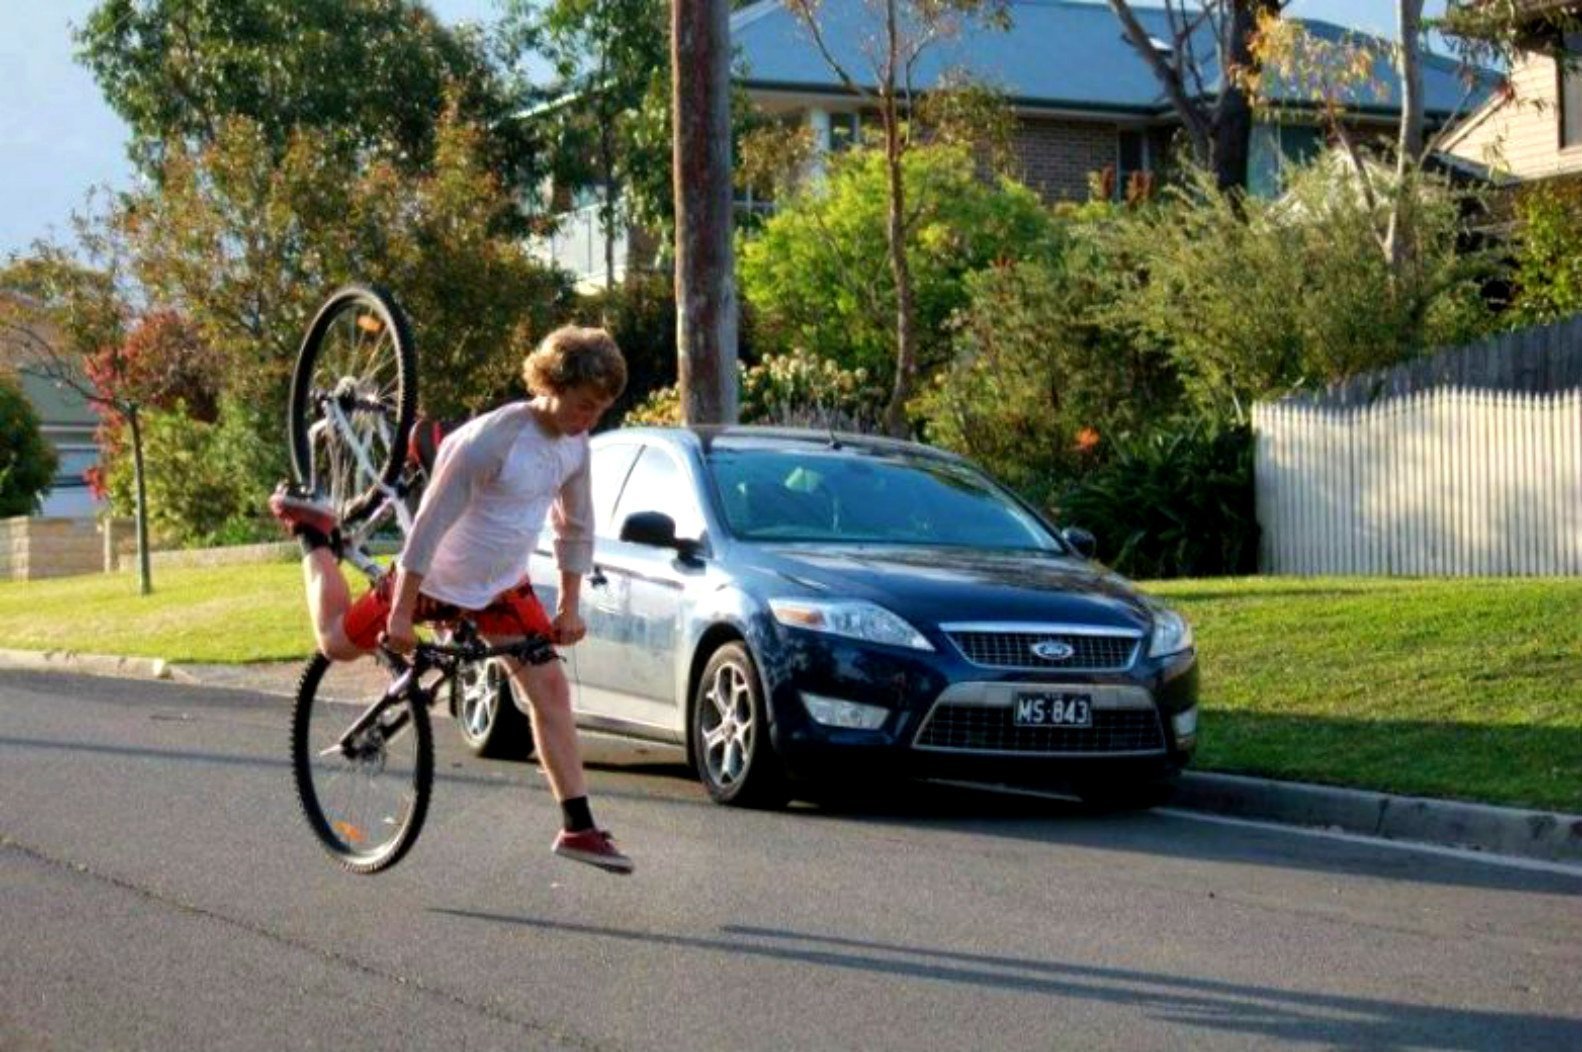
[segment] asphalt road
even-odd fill
[[[734,1049],[1582,1048],[1582,875],[1162,813],[1099,816],[1056,802],[937,787],[843,808],[752,814],[712,806],[670,752],[590,742],[596,813],[639,862],[635,877],[614,877],[549,855],[557,811],[535,766],[475,760],[442,728],[435,802],[422,837],[406,861],[376,878],[342,874],[319,849],[297,813],[286,756],[286,710],[280,698],[180,685],[8,671],[0,674],[0,1049],[159,1049],[431,1048]]]

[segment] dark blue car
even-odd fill
[[[1093,540],[1077,530],[1061,532],[967,461],[921,445],[854,435],[746,427],[616,430],[593,440],[597,567],[583,584],[587,640],[567,652],[580,727],[682,745],[714,800],[733,805],[780,806],[807,784],[923,776],[1067,787],[1083,795],[1145,801],[1187,763],[1195,746],[1197,674],[1192,633],[1184,620],[1087,557]],[[483,752],[521,722],[490,675],[475,683],[460,708],[464,733]],[[558,582],[546,531],[534,582],[549,603]]]

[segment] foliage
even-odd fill
[[[531,185],[534,150],[522,122],[509,119],[519,107],[495,72],[485,41],[475,34],[448,29],[415,0],[102,0],[76,34],[79,58],[93,74],[110,105],[132,127],[131,155],[146,173],[158,179],[171,144],[202,148],[216,143],[234,117],[253,122],[273,157],[282,157],[299,131],[310,129],[348,134],[361,146],[388,145],[407,172],[427,168],[438,145],[438,122],[449,97],[466,117],[489,131],[480,146],[488,168],[514,189]]]
[[[888,392],[873,382],[865,369],[845,369],[832,361],[796,351],[784,355],[770,354],[754,365],[738,363],[741,395],[740,414],[743,423],[814,427],[864,432],[876,431]],[[678,426],[682,418],[678,388],[673,385],[655,391],[628,413],[625,422],[630,425]]]
[[[12,258],[0,270],[0,289],[11,294],[0,311],[0,323],[14,339],[17,351],[24,360],[12,365],[39,364],[45,359],[76,365],[83,357],[123,343],[130,311],[112,269],[89,266],[58,245],[40,242],[28,255]]]
[[[216,421],[210,423],[191,416],[181,402],[167,410],[147,409],[142,414],[151,533],[162,542],[180,547],[255,541],[278,536],[278,529],[261,519],[266,494],[286,470],[283,442],[260,442],[257,436],[279,422],[264,419],[256,406],[227,399]],[[132,466],[128,457],[114,459],[107,473],[107,488],[113,514],[128,514],[132,505]]]
[[[1102,437],[1141,427],[1176,410],[1180,395],[1171,364],[1163,351],[1098,324],[1097,312],[1109,302],[1117,260],[1107,257],[1092,231],[1110,220],[1110,209],[1100,208],[1094,221],[1068,220],[1068,245],[1059,263],[1031,262],[998,264],[966,276],[967,302],[951,322],[954,358],[914,404],[929,441],[965,454],[1035,500],[1046,496],[1060,478],[1089,469],[1102,454]]]
[[[1057,519],[1092,531],[1098,539],[1100,559],[1129,577],[1152,578],[1246,574],[1257,571],[1258,530],[1253,493],[1253,441],[1250,426],[1201,421],[1115,438],[1107,460],[1067,487],[1057,500]]]
[[[1495,322],[1479,296],[1480,283],[1494,268],[1488,256],[1462,252],[1461,200],[1425,178],[1407,184],[1421,198],[1411,210],[1416,248],[1410,265],[1396,273],[1376,243],[1376,213],[1331,154],[1296,172],[1286,196],[1274,201],[1234,198],[1216,192],[1203,174],[1150,207],[1122,214],[1112,231],[1122,253],[1147,265],[1125,272],[1107,323],[1169,348],[1190,399],[1207,414],[1244,418],[1251,402],[1329,383],[1363,371],[1391,365],[1433,348],[1466,342],[1487,333]]]
[[[1520,232],[1516,254],[1516,289],[1511,316],[1513,327],[1549,323],[1582,311],[1582,224],[1582,183],[1535,184],[1519,191],[1516,208]]]
[[[492,218],[506,203],[506,190],[482,161],[479,131],[450,112],[440,122],[432,174],[410,175],[383,153],[367,154],[331,131],[296,132],[278,161],[263,127],[238,119],[226,122],[213,145],[198,152],[179,147],[167,160],[162,185],[134,194],[115,217],[115,228],[149,297],[183,310],[225,364],[231,394],[282,412],[290,369],[311,315],[331,289],[351,279],[377,282],[391,289],[414,322],[424,376],[420,389],[427,411],[439,416],[475,411],[515,392],[520,358],[563,311],[569,294],[566,279],[533,261],[518,242],[494,228]]]
[[[755,312],[762,346],[781,351],[796,349],[834,360],[847,369],[864,369],[878,382],[889,384],[894,374],[895,286],[887,277],[886,216],[888,198],[884,154],[861,148],[831,160],[825,180],[792,196],[755,236],[745,240],[738,255],[742,295]],[[1048,258],[1057,248],[1053,221],[1032,190],[1003,179],[994,186],[978,178],[969,152],[961,146],[934,146],[912,149],[903,163],[906,193],[913,219],[908,228],[908,251],[915,298],[920,364],[927,373],[949,358],[945,321],[966,302],[965,275],[1000,259]]]
[[[0,518],[31,514],[39,510],[41,497],[51,488],[58,461],[55,452],[42,434],[39,417],[13,376],[0,371]]]
[[[646,400],[651,393],[677,381],[677,330],[676,307],[672,278],[668,273],[629,272],[625,282],[580,299],[573,318],[581,323],[603,326],[611,332],[626,361],[628,373],[627,389],[604,418],[611,423],[620,422],[626,413]]]

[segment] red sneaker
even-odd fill
[[[334,535],[338,527],[337,517],[333,509],[327,504],[288,482],[281,482],[268,499],[268,506],[272,514],[289,532],[298,525],[310,527],[329,538]]]
[[[608,832],[596,828],[574,832],[562,830],[557,836],[552,848],[554,854],[569,859],[590,864],[610,872],[629,875],[635,869],[632,860],[617,849]]]

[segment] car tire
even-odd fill
[[[722,805],[768,809],[783,807],[790,797],[785,771],[770,739],[767,710],[756,666],[746,646],[737,641],[723,645],[711,655],[695,690],[689,723],[690,745],[698,775],[712,799]]]
[[[515,703],[513,689],[503,664],[496,659],[481,663],[468,663],[459,670],[452,684],[452,706],[463,742],[474,755],[486,758],[531,759],[536,751],[530,718]]]

